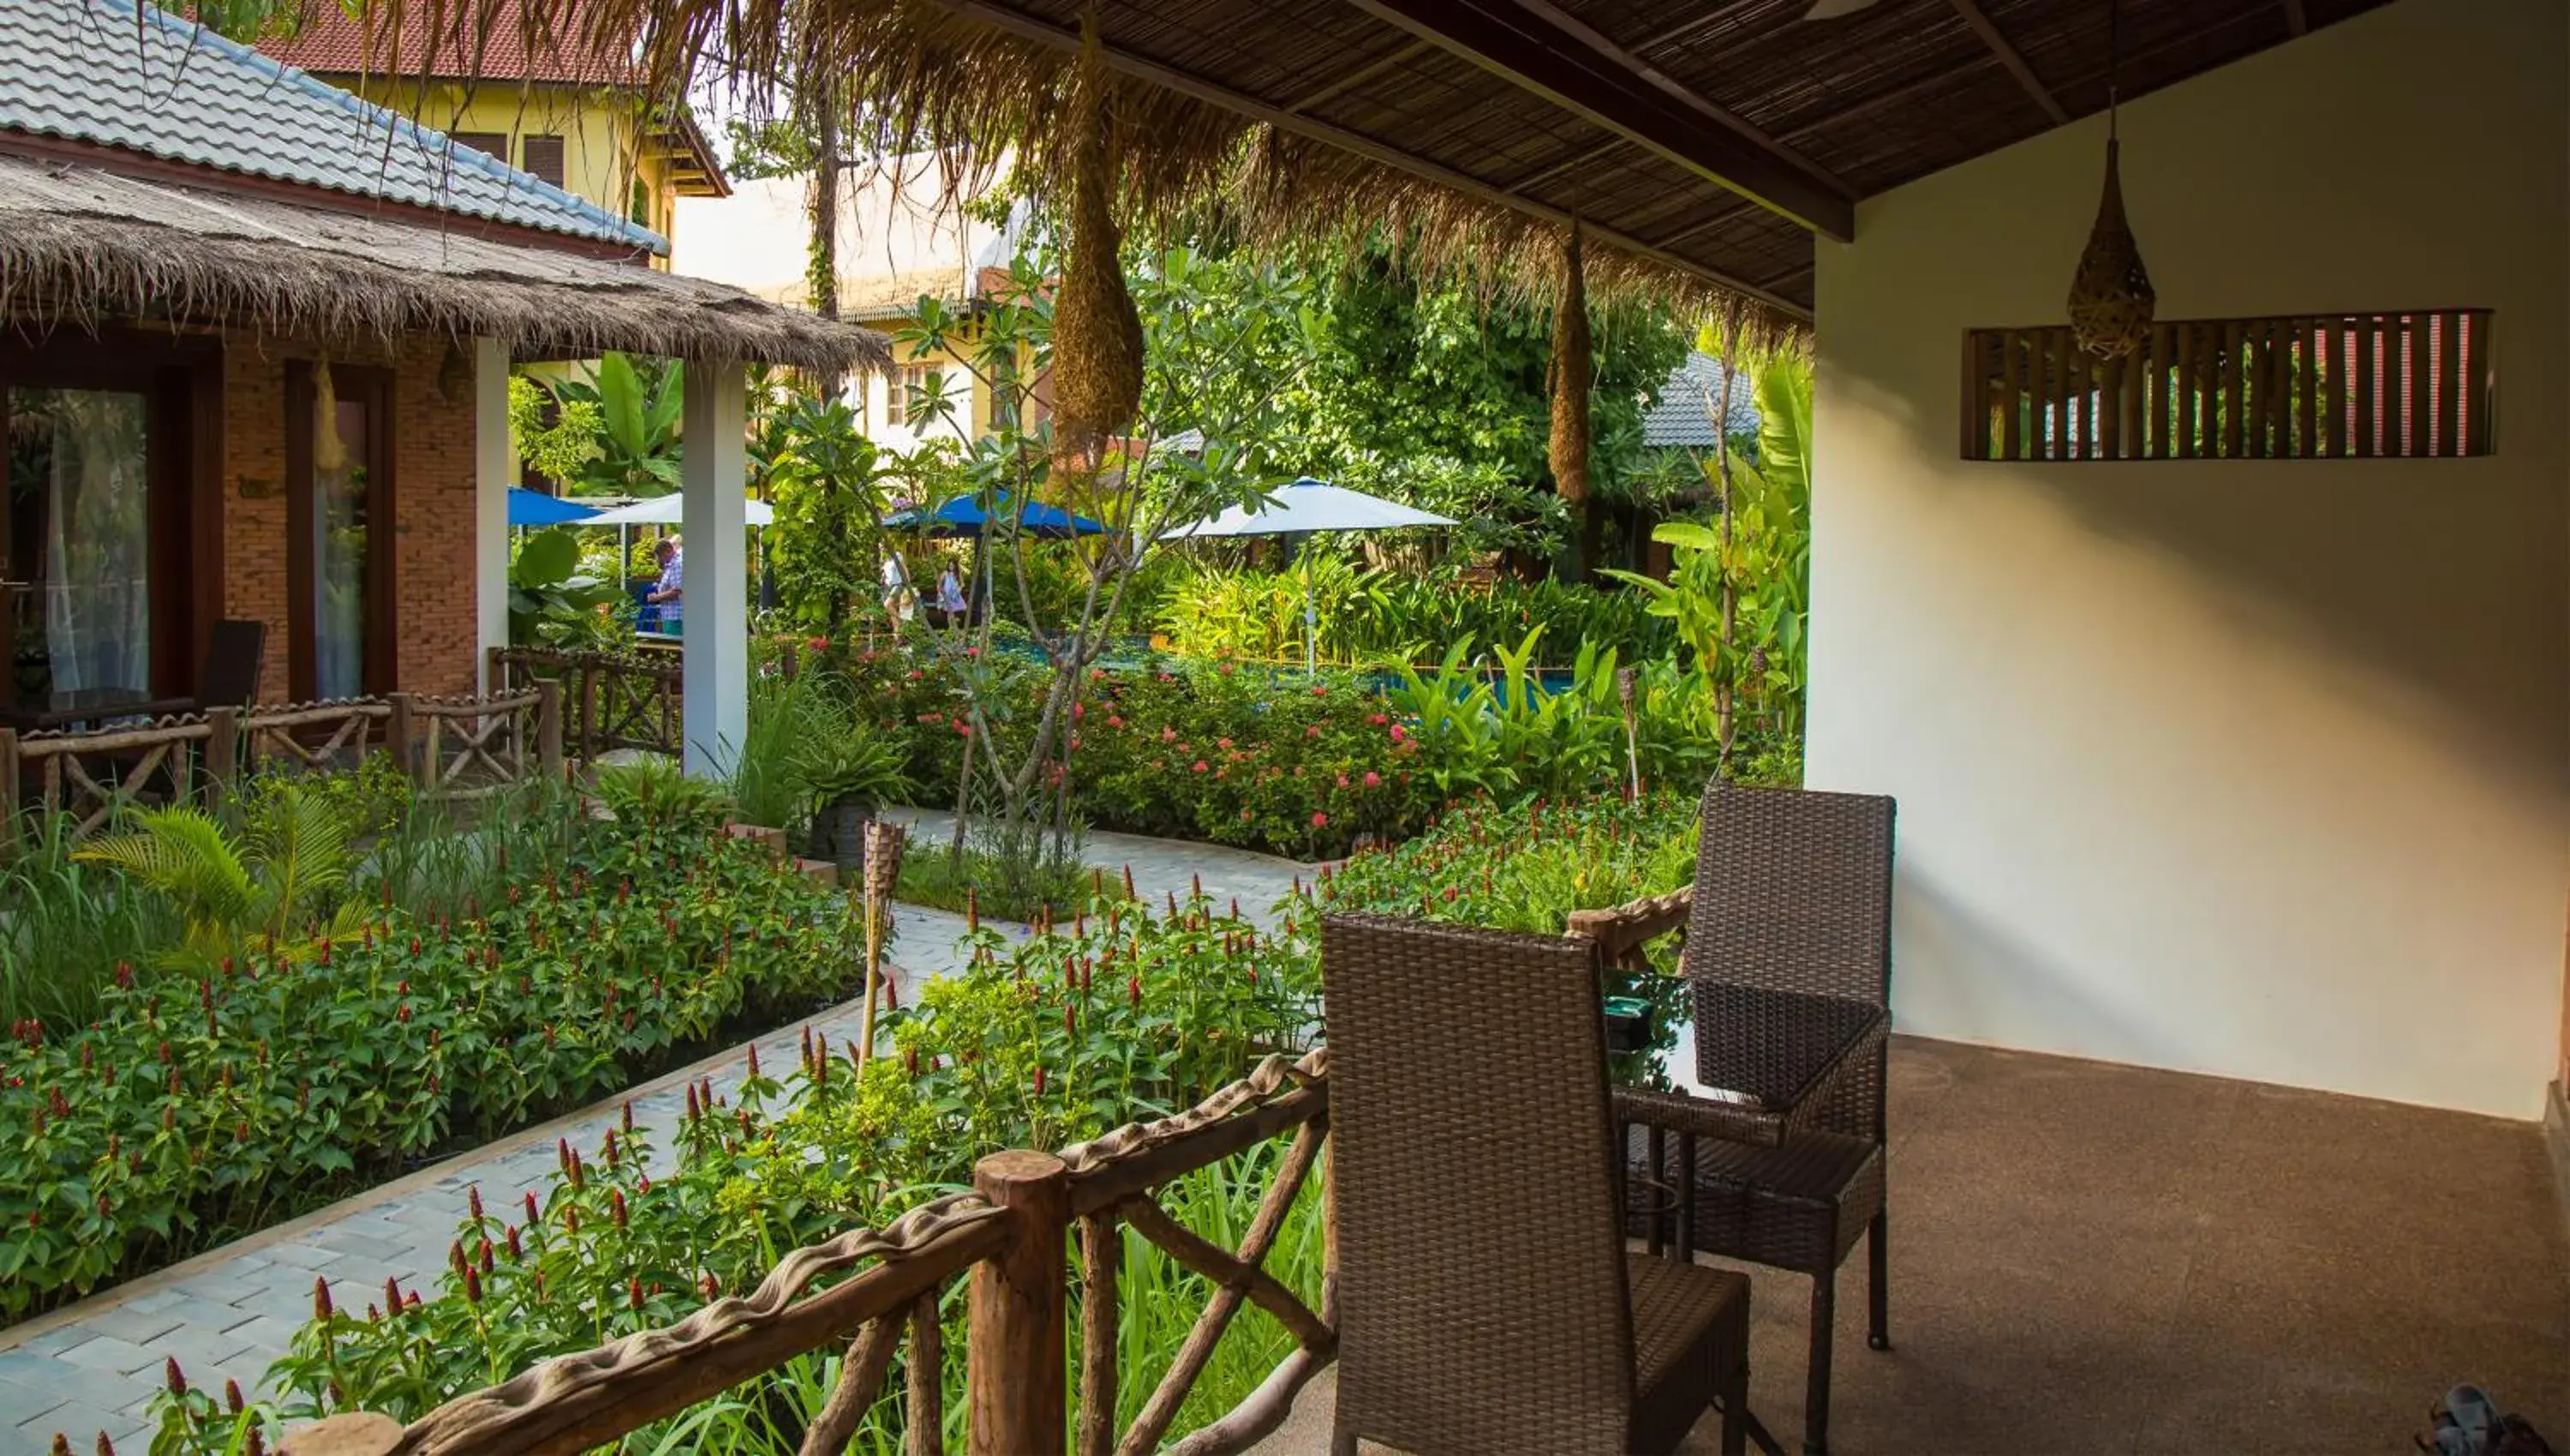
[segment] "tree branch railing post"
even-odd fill
[[[538,704],[538,756],[541,770],[547,781],[558,784],[564,779],[563,704],[562,688],[558,680],[544,679],[537,682]]]
[[[970,1282],[967,1399],[971,1456],[1018,1456],[1061,1449],[1067,1416],[1067,1232],[1071,1219],[1070,1173],[1062,1160],[1046,1152],[1010,1151],[984,1158],[975,1170],[975,1186],[985,1200],[1009,1214],[1012,1234],[1001,1255],[975,1267]]]

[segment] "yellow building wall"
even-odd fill
[[[564,138],[564,189],[617,215],[632,218],[666,238],[672,226],[674,195],[665,159],[643,155],[633,99],[624,93],[592,88],[420,82],[406,79],[336,77],[331,79],[367,99],[444,133],[494,133],[509,136],[509,165],[524,168],[523,140],[530,135]],[[634,189],[639,179],[646,194],[638,217]]]

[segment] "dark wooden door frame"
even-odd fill
[[[339,398],[361,400],[366,404],[367,438],[360,446],[367,471],[367,512],[364,670],[363,692],[375,696],[398,690],[395,563],[393,375],[386,369],[333,363],[330,372],[334,391]],[[285,457],[288,677],[293,700],[310,701],[317,696],[314,614],[316,585],[313,549],[313,363],[292,359],[285,363]]]
[[[96,335],[60,334],[40,339],[0,337],[0,428],[5,428],[6,390],[11,387],[113,390],[142,393],[147,400],[153,690],[157,696],[190,696],[198,689],[213,621],[223,614],[222,459],[225,442],[222,421],[223,346],[219,336],[138,328],[107,328]],[[14,673],[0,673],[0,696],[14,695]],[[0,608],[0,624],[14,619]]]

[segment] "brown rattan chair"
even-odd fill
[[[1723,1451],[1741,1453],[1746,1401],[1748,1280],[1736,1274],[1627,1254],[1617,1231],[1618,1182],[1606,1083],[1597,950],[1584,942],[1372,916],[1330,916],[1322,931],[1337,1228],[1340,1352],[1334,1451],[1353,1452],[1360,1436],[1419,1453],[1609,1453],[1671,1450],[1718,1399],[1723,1411]]]
[[[1618,1091],[1616,1113],[1632,1170],[1680,1190],[1671,1230],[1681,1259],[1696,1251],[1806,1274],[1813,1278],[1805,1450],[1826,1452],[1837,1269],[1863,1237],[1869,1245],[1870,1345],[1887,1350],[1886,1074],[1895,804],[1883,796],[1735,788],[1715,782],[1704,796],[1696,883],[1691,892],[1572,917],[1572,932],[1595,939],[1608,957],[1630,963],[1643,941],[1683,922],[1686,936],[1680,964],[1691,985],[1697,1082],[1738,1099]],[[1635,1226],[1658,1244],[1663,1225]]]

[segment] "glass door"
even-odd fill
[[[37,712],[95,707],[150,698],[153,686],[151,399],[142,391],[11,386],[0,397],[0,421],[5,421],[7,491],[0,586],[6,597],[11,657],[5,688],[11,706]]]

